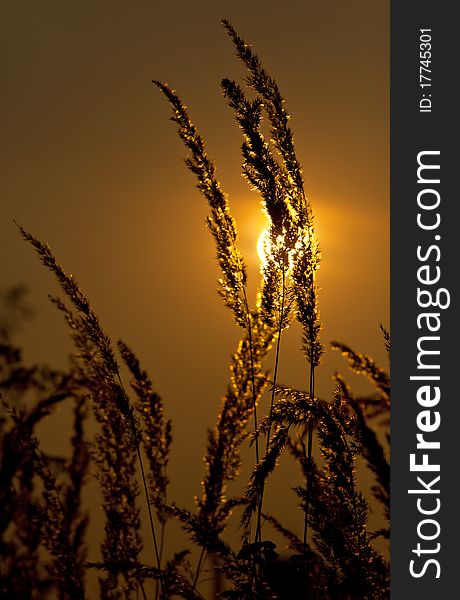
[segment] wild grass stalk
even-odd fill
[[[223,278],[220,282],[219,292],[225,303],[233,312],[236,323],[246,330],[250,364],[249,368],[252,391],[252,410],[254,422],[254,432],[258,431],[257,403],[258,397],[256,386],[255,343],[254,336],[255,330],[254,321],[257,317],[250,311],[246,288],[247,281],[246,268],[243,258],[238,248],[238,239],[235,223],[230,213],[228,199],[216,177],[215,165],[207,155],[204,142],[189,117],[185,107],[175,92],[165,84],[154,81],[168,99],[174,112],[173,120],[178,124],[179,135],[192,154],[185,160],[187,166],[197,177],[199,190],[203,193],[208,202],[211,212],[207,222],[216,243],[217,255]],[[255,462],[259,463],[259,439],[255,438]],[[204,556],[202,551],[197,567],[196,582],[200,571]]]
[[[310,227],[307,237],[303,237],[299,245],[297,260],[294,269],[293,278],[296,301],[296,316],[303,329],[303,351],[309,365],[309,394],[311,398],[315,398],[315,371],[319,364],[323,350],[320,340],[321,325],[318,304],[318,291],[316,281],[316,273],[319,267],[320,259],[320,254],[313,227]],[[307,482],[305,506],[303,541],[306,553],[308,541],[308,517],[309,513],[311,488],[310,482],[311,476],[307,474]],[[307,424],[307,470],[312,464],[312,457],[314,428],[313,419]]]
[[[75,281],[57,262],[50,248],[35,238],[18,224],[22,237],[34,247],[41,261],[56,277],[62,289],[77,311],[75,316],[59,298],[51,299],[63,314],[71,330],[72,337],[79,354],[79,370],[92,401],[95,416],[101,427],[101,432],[96,437],[93,453],[93,458],[99,467],[99,478],[105,502],[104,507],[106,514],[106,537],[102,547],[102,555],[105,560],[120,563],[137,564],[142,545],[139,533],[140,519],[136,503],[138,492],[136,480],[136,460],[140,465],[157,567],[160,569],[157,538],[152,518],[144,467],[140,449],[142,434],[138,421],[121,381],[119,368],[110,340],[103,330],[89,302]],[[110,598],[118,585],[118,576],[111,571],[105,580],[101,580],[101,593]],[[129,579],[125,571],[123,575],[127,592],[135,590],[139,582]]]
[[[277,329],[274,373],[269,415],[270,423],[277,382],[282,330],[288,325],[293,301],[296,296],[298,318],[304,329],[306,356],[310,363],[310,394],[314,396],[314,373],[322,350],[318,338],[320,328],[315,275],[319,262],[319,254],[314,236],[312,212],[305,196],[301,168],[294,151],[293,136],[288,124],[289,116],[284,106],[284,101],[274,80],[265,72],[258,58],[228,22],[223,23],[232,39],[238,55],[249,73],[245,82],[258,93],[254,100],[248,99],[240,85],[228,79],[222,79],[223,91],[243,133],[243,172],[249,183],[259,191],[270,223],[267,246],[267,259],[262,268],[262,284],[259,302],[262,317],[267,326]],[[212,212],[218,204],[225,215],[229,207],[215,175],[215,169],[205,152],[204,143],[191,122],[183,105],[176,94],[166,85],[156,82],[173,106],[174,118],[179,126],[179,134],[192,154],[186,161],[187,166],[198,176],[198,186],[207,198]],[[222,239],[230,239],[225,230],[231,230],[230,238],[236,245],[236,230],[232,219],[230,229],[227,222],[215,220],[210,226],[216,241],[222,271],[228,282],[227,291],[232,291],[230,299],[224,296],[224,300],[233,310],[237,323],[243,324],[240,298],[246,313],[251,363],[251,372],[254,377],[252,328],[245,286],[246,276],[240,278],[243,284],[241,289],[225,274],[233,267],[242,265],[239,253],[227,245],[227,253],[222,252]],[[261,518],[265,481],[263,477],[258,490],[257,517],[255,541],[261,543]],[[254,380],[253,391],[256,469],[260,462],[258,442],[258,423]],[[263,109],[268,114],[272,143],[265,141],[261,128]],[[309,423],[308,459],[311,463],[313,430]],[[269,424],[266,434],[266,455],[269,451],[271,428]],[[279,153],[282,163],[274,158],[271,143]],[[306,545],[308,516],[305,516],[304,540]],[[247,532],[247,518],[244,525]]]
[[[162,399],[154,390],[153,385],[146,371],[142,370],[139,361],[133,353],[124,342],[118,341],[118,347],[121,355],[132,376],[131,385],[137,397],[135,407],[143,425],[143,447],[149,466],[148,476],[147,477],[140,458],[142,480],[146,496],[149,500],[148,507],[150,527],[154,531],[153,517],[150,505],[154,506],[158,522],[160,523],[160,538],[158,544],[155,536],[154,541],[155,554],[158,567],[161,571],[167,516],[165,510],[167,503],[167,491],[168,483],[167,468],[172,437],[172,425],[170,419],[165,419]],[[157,585],[156,594],[157,598],[161,586]]]
[[[275,452],[276,459],[278,458],[285,443],[286,437],[282,435],[279,441],[275,440],[271,441],[271,433],[272,415],[278,374],[278,370],[280,355],[280,348],[284,319],[286,286],[285,283],[285,272],[283,267],[282,274],[282,294],[279,318],[275,356],[275,361],[271,397],[269,411],[269,426],[266,434],[265,457],[270,460],[270,446],[272,442],[274,448],[279,448],[279,453]],[[257,487],[257,525],[255,538],[255,542],[259,542],[259,549],[262,542],[262,514],[264,495],[266,477],[262,477]],[[257,463],[253,476],[259,468],[260,463]],[[275,466],[275,462],[273,462],[273,469]]]
[[[313,213],[305,195],[302,170],[294,148],[293,134],[288,124],[291,117],[285,107],[285,102],[275,81],[264,69],[258,57],[227,20],[223,23],[232,40],[238,56],[246,67],[248,74],[245,83],[257,93],[257,99],[251,104],[245,99],[239,87],[224,80],[224,92],[231,97],[233,106],[237,113],[237,119],[244,133],[243,155],[245,159],[244,172],[248,179],[261,193],[266,211],[271,221],[270,239],[271,243],[270,254],[277,253],[280,238],[292,264],[292,285],[297,307],[296,315],[304,331],[304,351],[310,366],[309,386],[310,395],[314,396],[314,375],[322,350],[319,340],[320,323],[319,318],[317,289],[315,280],[320,257],[313,226]],[[269,258],[279,265],[267,265],[264,270],[266,288],[269,298],[273,298],[273,283],[276,279],[272,266],[282,275],[282,304],[284,304],[286,285],[286,263],[276,256]],[[274,158],[260,131],[261,116],[260,110],[263,105],[269,121],[271,138],[281,160],[282,166]],[[310,423],[308,429],[308,461],[312,458],[313,429]],[[247,107],[255,107],[258,111],[255,120]],[[262,292],[262,306],[267,307],[269,303]],[[304,537],[306,543],[308,519],[306,517]],[[281,334],[280,327],[277,348],[277,359]],[[275,382],[271,402],[273,406],[276,379],[274,375]],[[240,107],[246,107],[247,117]],[[275,358],[275,372],[279,362]],[[281,310],[280,326],[284,317]]]
[[[222,84],[223,92],[235,114],[236,119],[243,133],[242,155],[243,159],[243,173],[249,182],[261,195],[264,207],[270,222],[268,237],[270,246],[265,264],[262,269],[262,287],[259,301],[262,317],[268,326],[277,327],[277,338],[275,356],[274,378],[270,407],[271,412],[274,400],[274,391],[276,384],[280,354],[281,334],[290,319],[285,308],[286,286],[286,275],[289,252],[293,245],[289,198],[291,191],[288,175],[274,157],[269,143],[265,140],[261,130],[262,112],[264,106],[263,99],[259,97],[252,101],[247,98],[242,88],[235,82],[224,78]],[[261,480],[261,488],[257,491],[258,497],[257,520],[255,538],[255,542],[261,544],[261,515],[263,502],[265,479]],[[223,22],[233,39],[237,50],[241,44],[245,45],[228,22]],[[265,451],[267,455],[270,441],[270,429],[266,438]],[[275,316],[278,310],[277,323]],[[258,433],[256,428],[256,443]],[[259,463],[257,459],[256,470]]]
[[[347,346],[333,341],[332,347],[340,351],[349,364],[352,371],[365,376],[373,383],[380,395],[376,398],[360,400],[354,397],[342,377],[337,376],[337,381],[343,396],[354,412],[359,430],[362,448],[361,452],[371,473],[375,476],[375,483],[371,489],[374,495],[384,508],[385,516],[389,521],[390,511],[390,466],[385,454],[385,450],[379,441],[375,432],[369,425],[369,420],[383,414],[388,414],[390,398],[390,380],[388,374],[377,366],[371,357],[353,351]],[[389,334],[382,328],[385,344],[389,349]],[[380,533],[389,538],[389,530],[382,529]],[[372,413],[367,409],[372,406]]]

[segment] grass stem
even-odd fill
[[[304,526],[303,543],[305,552],[307,548],[308,536],[308,521],[311,485],[312,448],[313,444],[313,421],[311,418],[308,425],[307,457],[308,467],[308,473],[306,491],[305,513],[304,520]],[[309,392],[310,398],[314,398],[315,380],[315,368],[311,362],[310,373]]]
[[[205,556],[205,552],[206,552],[204,547],[202,547],[200,555],[197,566],[194,580],[193,585],[193,590],[195,590],[198,583],[199,577],[199,576]]]
[[[282,333],[284,317],[285,289],[285,283],[286,271],[283,263],[282,272],[282,295],[279,322],[275,361],[273,383],[270,406],[268,428],[266,436],[266,446],[265,451],[268,452],[269,447],[272,423],[274,399],[275,399],[276,387],[279,363],[281,337]],[[255,541],[261,543],[261,517],[263,505],[264,490],[265,486],[263,481],[261,486],[257,517],[257,527]]]
[[[159,585],[163,594],[163,588],[161,574],[161,562],[160,557],[154,525],[153,517],[149,497],[147,482],[145,474],[144,466],[140,449],[140,442],[136,446],[136,451],[138,460],[140,467],[144,493],[148,512],[149,520],[157,566],[159,573]],[[128,397],[119,372],[118,371],[117,377],[123,393],[127,399]]]
[[[161,572],[161,566],[160,557],[155,531],[152,512],[149,499],[147,483],[144,468],[139,445],[137,448],[137,454],[140,466],[143,485],[146,501],[148,512],[151,531],[158,571],[159,571],[159,581],[160,587],[163,591]]]

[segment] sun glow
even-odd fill
[[[270,234],[269,229],[264,229],[259,236],[257,242],[257,253],[261,262],[262,267],[267,264],[267,257],[270,253],[272,248],[272,243],[270,239]],[[294,246],[288,251],[289,271],[293,269],[295,260],[299,253],[303,252],[307,246],[309,241],[309,234],[306,232],[302,232]],[[285,237],[280,235],[277,239],[276,249],[282,250],[286,242]]]
[[[267,262],[267,252],[269,240],[269,233],[268,229],[264,229],[261,233],[258,238],[257,243],[257,253],[262,265]]]

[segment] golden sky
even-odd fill
[[[378,324],[389,325],[389,3],[364,0],[232,2],[170,2],[106,0],[72,2],[59,0],[8,0],[3,7],[4,93],[1,100],[3,157],[1,216],[1,287],[26,282],[37,316],[21,336],[29,358],[64,366],[70,345],[62,318],[48,302],[45,295],[56,290],[52,276],[45,272],[12,223],[13,218],[51,245],[65,269],[75,275],[114,341],[121,337],[136,351],[155,383],[175,426],[172,471],[182,475],[173,481],[172,496],[181,504],[191,506],[193,494],[200,493],[206,428],[212,426],[228,379],[228,363],[240,333],[216,293],[218,273],[211,237],[205,226],[206,204],[195,188],[195,181],[182,162],[185,151],[176,134],[167,103],[149,80],[165,80],[179,93],[206,142],[237,221],[243,251],[249,264],[250,288],[254,292],[258,276],[256,241],[264,226],[258,197],[241,177],[240,134],[220,91],[221,77],[242,78],[243,72],[219,19],[228,18],[244,38],[252,43],[267,70],[275,77],[287,101],[299,159],[304,167],[305,187],[316,216],[316,228],[323,255],[319,278],[324,343],[336,338],[375,357],[382,366],[387,366]],[[308,375],[300,350],[300,333],[294,326],[283,339],[279,381],[306,388]],[[328,351],[318,374],[318,394],[329,397],[334,370],[347,371],[341,358]],[[49,423],[56,444],[65,438],[68,430]],[[274,501],[274,511],[287,503],[286,496]],[[295,517],[295,497],[289,499]]]

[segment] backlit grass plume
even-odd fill
[[[92,402],[95,416],[100,426],[93,449],[93,458],[98,466],[98,475],[104,500],[104,508],[106,516],[105,537],[101,549],[103,560],[119,563],[136,564],[143,545],[139,533],[139,510],[136,506],[139,493],[136,478],[136,465],[138,460],[144,472],[140,450],[141,432],[137,418],[121,382],[119,368],[110,340],[103,330],[90,304],[72,276],[68,275],[57,262],[50,248],[19,226],[20,231],[25,240],[31,243],[42,262],[56,277],[63,291],[76,310],[76,315],[58,298],[51,298],[64,315],[77,350],[80,373]],[[128,593],[137,590],[139,583],[129,578],[127,572],[123,573],[124,584],[119,583],[120,574],[110,571],[105,579],[101,580],[101,593],[104,597],[111,598],[116,596],[119,585]],[[159,549],[152,520],[152,531],[156,560],[159,567]]]
[[[210,209],[210,215],[206,218],[209,228],[215,240],[219,265],[222,273],[222,278],[219,282],[219,292],[225,304],[231,309],[238,324],[243,327],[247,327],[248,307],[244,300],[245,288],[247,278],[245,263],[237,245],[237,232],[234,220],[230,213],[228,199],[216,177],[216,169],[214,164],[207,154],[204,142],[189,117],[185,106],[175,92],[166,84],[157,81],[153,81],[165,95],[171,105],[173,112],[172,120],[177,123],[179,135],[191,153],[185,160],[187,167],[196,175],[198,182],[197,186],[208,202]]]
[[[222,503],[227,483],[233,479],[238,473],[240,462],[239,454],[241,446],[248,434],[245,428],[253,412],[252,370],[254,370],[255,393],[257,401],[266,387],[267,379],[262,369],[261,362],[269,350],[273,339],[273,332],[267,330],[260,321],[255,321],[259,326],[253,339],[252,353],[249,348],[249,341],[247,337],[240,342],[238,348],[231,361],[231,383],[222,402],[222,406],[215,430],[208,433],[208,444],[205,460],[208,468],[204,482],[204,497],[199,503],[200,512],[203,517],[214,518],[216,511]]]
[[[228,20],[222,20],[223,24],[233,41],[237,54],[244,64],[248,72],[246,81],[249,86],[254,89],[262,99],[270,121],[270,132],[274,143],[283,161],[291,188],[294,192],[290,198],[290,202],[301,224],[309,224],[310,216],[309,206],[306,204],[303,183],[302,170],[294,149],[293,134],[288,124],[290,117],[284,106],[285,102],[275,81],[270,77],[262,66],[259,59],[250,46],[238,34]]]
[[[369,508],[366,501],[356,484],[355,461],[361,450],[361,443],[359,426],[355,416],[350,411],[339,385],[330,404],[298,391],[286,389],[280,390],[282,398],[275,406],[274,419],[281,426],[300,426],[314,418],[319,436],[323,467],[308,468],[308,474],[311,479],[310,490],[299,486],[296,491],[301,501],[301,506],[305,511],[307,500],[309,504],[308,517],[315,545],[323,557],[328,577],[321,580],[323,587],[321,598],[383,598],[387,584],[387,568],[380,554],[372,548],[370,536],[366,529]]]
[[[215,241],[217,257],[222,274],[220,282],[219,292],[224,302],[232,311],[237,324],[246,329],[247,334],[250,365],[250,379],[252,390],[252,412],[254,419],[254,431],[258,428],[257,405],[259,397],[256,387],[255,345],[259,342],[254,339],[257,315],[252,313],[249,306],[246,289],[247,279],[245,263],[238,247],[238,240],[235,222],[230,213],[228,199],[216,177],[216,170],[214,164],[207,154],[204,142],[191,120],[183,103],[174,91],[167,85],[157,81],[153,81],[160,89],[169,101],[173,111],[172,120],[177,123],[179,135],[191,153],[185,160],[187,167],[197,176],[198,188],[207,200],[210,210],[207,222]],[[259,462],[259,444],[256,438],[255,447],[255,461]],[[213,459],[221,459],[218,452]],[[210,462],[206,460],[209,469]],[[237,395],[236,402],[240,400]],[[208,454],[210,446],[208,442]]]
[[[281,333],[289,325],[291,308],[295,301],[296,316],[303,329],[303,349],[310,367],[309,383],[310,395],[314,396],[315,386],[315,370],[319,364],[323,350],[319,338],[321,327],[319,315],[316,272],[319,267],[320,255],[313,225],[313,214],[305,193],[301,166],[294,149],[293,134],[288,124],[290,116],[285,107],[285,101],[274,79],[267,74],[258,57],[227,20],[223,23],[233,42],[238,56],[246,67],[247,72],[246,83],[258,95],[254,101],[249,100],[240,86],[225,78],[222,83],[224,93],[235,113],[236,119],[243,132],[244,140],[242,147],[243,161],[243,172],[248,180],[261,194],[264,208],[270,220],[266,244],[266,259],[262,267],[262,284],[259,302],[261,311],[268,323],[277,323],[278,329],[274,374],[274,381],[270,409],[272,411],[279,362]],[[261,131],[262,108],[267,116],[270,124],[271,143],[266,142]],[[308,459],[312,454],[313,429],[311,422],[308,426]],[[259,524],[264,488],[262,484],[258,519]],[[268,452],[270,440],[270,424],[266,439],[266,452]],[[305,544],[307,540],[307,518],[304,533]],[[278,160],[273,154],[277,152]]]
[[[172,425],[170,420],[165,418],[164,413],[163,403],[159,395],[154,391],[152,383],[146,371],[142,370],[138,360],[131,350],[120,340],[118,346],[122,357],[132,376],[131,385],[137,397],[136,408],[143,426],[143,446],[149,469],[147,477],[149,485],[149,500],[155,509],[158,521],[161,525],[161,534],[159,542],[159,551],[160,567],[163,552],[165,529],[167,518],[165,510],[167,505],[167,489],[169,481],[167,473],[167,469],[172,438]]]

